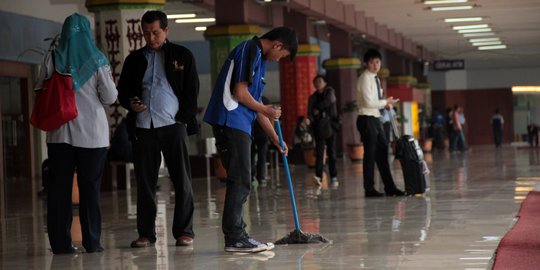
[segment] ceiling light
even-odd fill
[[[540,86],[513,86],[512,88],[512,92],[540,92]]]
[[[458,30],[469,29],[482,28],[486,28],[490,26],[487,24],[478,24],[476,25],[470,25],[454,26],[451,28],[454,30]]]
[[[436,4],[444,4],[461,3],[465,3],[469,1],[467,0],[424,0],[423,3],[427,5]]]
[[[494,45],[498,45],[502,44],[502,41],[489,41],[487,42],[476,42],[472,43],[472,46],[479,46]]]
[[[167,15],[167,19],[174,19],[191,18],[195,18],[196,16],[196,14],[194,13],[188,13],[184,14],[171,14]]]
[[[205,26],[198,26],[194,28],[196,32],[197,31],[206,31],[207,29],[207,27]]]
[[[463,6],[456,6],[438,7],[429,7],[430,10],[435,11],[442,11],[459,10],[466,10],[471,9],[474,7],[471,5],[467,5]]]
[[[481,21],[484,19],[481,17],[465,17],[461,18],[447,18],[443,20],[448,23],[459,22],[466,22],[477,21]]]
[[[484,33],[466,33],[462,35],[465,37],[470,37],[487,36],[491,36],[496,34],[493,32],[486,32]]]
[[[492,37],[494,38],[481,38],[471,39],[468,41],[472,43],[477,42],[481,42],[496,41],[500,41],[500,38],[496,37]]]
[[[191,19],[177,19],[176,18],[175,23],[193,23],[210,22],[215,22],[216,19],[214,18],[193,18]]]
[[[494,45],[492,46],[482,46],[478,47],[478,50],[492,50],[501,49],[505,49],[508,47],[505,45]]]
[[[458,30],[458,33],[462,34],[465,33],[475,33],[486,32],[490,32],[493,30],[490,28],[479,28],[477,29],[470,29]]]

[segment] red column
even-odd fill
[[[307,105],[309,97],[313,91],[312,79],[317,75],[317,59],[320,49],[318,45],[306,44],[299,45],[298,53],[293,62],[285,61],[280,61],[280,89],[282,112],[282,128],[285,141],[292,146],[294,135],[293,135],[298,116],[307,116]]]

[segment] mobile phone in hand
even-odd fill
[[[140,99],[140,98],[136,96],[131,98],[130,99],[131,103],[137,104],[138,105],[142,105],[143,103]]]

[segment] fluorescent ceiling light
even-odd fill
[[[472,46],[479,46],[494,45],[498,45],[502,44],[502,41],[489,41],[487,42],[476,42],[472,43]]]
[[[443,20],[448,23],[459,22],[466,22],[477,21],[481,21],[484,19],[481,17],[465,17],[461,18],[447,18]]]
[[[433,11],[442,11],[459,10],[466,10],[471,9],[474,7],[471,5],[467,5],[463,6],[456,6],[438,7],[431,7],[429,8]]]
[[[500,38],[496,37],[492,37],[494,38],[482,38],[470,39],[469,42],[473,43],[477,42],[481,42],[496,41],[500,41]]]
[[[176,18],[175,23],[193,23],[210,22],[215,22],[216,19],[214,18],[193,18],[191,19],[177,19]]]
[[[512,92],[540,92],[540,86],[513,86],[512,88]]]
[[[487,24],[479,24],[475,25],[470,25],[454,26],[451,28],[454,30],[472,29],[479,28],[487,28],[490,26]]]
[[[477,29],[470,29],[458,30],[458,33],[462,34],[467,33],[475,33],[486,32],[490,32],[493,30],[490,28],[479,28]]]
[[[206,31],[207,29],[207,27],[205,26],[198,26],[194,28],[196,32],[197,31]]]
[[[444,4],[461,3],[465,3],[469,1],[467,0],[424,0],[423,3],[427,5],[438,4]]]
[[[167,19],[174,19],[191,18],[195,18],[196,16],[196,14],[194,13],[188,13],[184,14],[171,14],[167,15]]]
[[[505,49],[508,47],[505,45],[494,45],[492,46],[482,46],[478,47],[478,50],[492,50],[501,49]]]
[[[487,36],[491,36],[496,34],[493,32],[486,32],[484,33],[466,33],[462,35],[465,37],[470,37]]]

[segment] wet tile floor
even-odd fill
[[[194,226],[196,235],[193,247],[175,247],[171,229],[174,195],[169,192],[169,181],[165,178],[159,180],[160,185],[157,223],[158,239],[155,248],[133,249],[128,246],[136,237],[136,197],[135,182],[130,190],[103,193],[103,221],[102,244],[106,251],[98,254],[54,255],[50,252],[45,226],[46,214],[44,201],[34,196],[20,196],[7,189],[3,205],[4,212],[0,221],[0,269],[470,269],[488,269],[494,252],[500,240],[511,226],[521,202],[529,191],[540,187],[540,150],[519,149],[510,145],[498,150],[491,146],[475,146],[470,152],[453,154],[441,151],[425,155],[430,169],[430,191],[423,197],[401,197],[364,198],[362,184],[362,164],[340,160],[338,164],[340,185],[335,189],[324,182],[320,189],[312,183],[313,170],[302,165],[290,165],[301,227],[305,232],[318,233],[333,240],[333,244],[310,244],[277,246],[274,250],[256,254],[231,254],[223,251],[224,244],[221,228],[221,216],[226,185],[215,178],[194,178],[195,207]],[[244,217],[251,235],[261,241],[276,241],[295,228],[284,168],[270,170],[271,177],[265,185],[253,190],[244,209]],[[404,188],[399,162],[393,161],[392,166],[397,185]],[[81,247],[78,220],[74,219],[73,231],[75,244]]]

